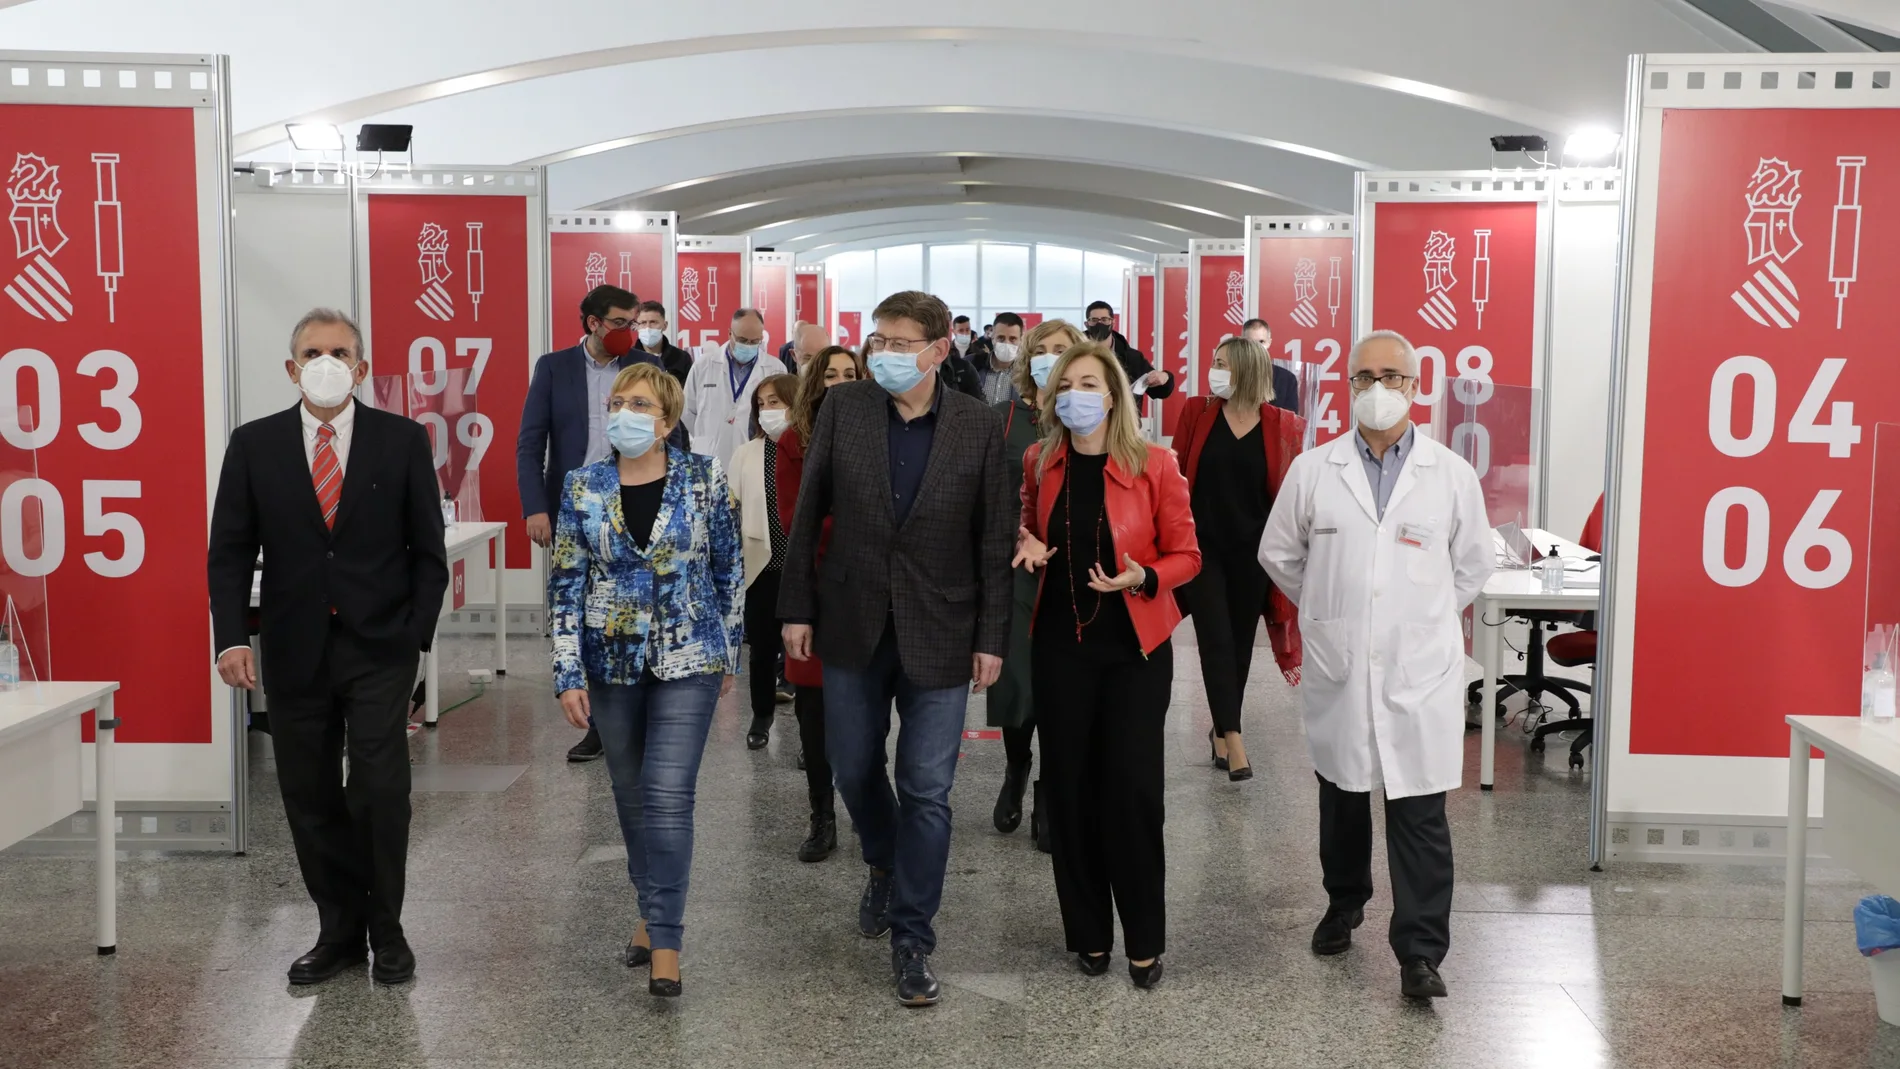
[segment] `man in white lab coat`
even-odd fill
[[[1357,431],[1298,457],[1289,470],[1262,537],[1258,560],[1274,582],[1297,604],[1304,645],[1304,726],[1320,784],[1320,852],[1329,908],[1312,937],[1316,954],[1347,951],[1371,893],[1371,791],[1384,790],[1387,850],[1395,905],[1388,938],[1400,962],[1401,992],[1412,999],[1443,997],[1447,992],[1437,970],[1448,948],[1454,869],[1444,793],[1460,786],[1463,761],[1465,664],[1460,613],[1476,597],[1495,566],[1493,542],[1477,477],[1470,464],[1408,423],[1420,369],[1412,345],[1397,333],[1379,330],[1359,340],[1347,364]]]
[[[682,422],[690,435],[692,452],[717,458],[723,466],[729,466],[734,452],[750,437],[750,408],[753,393],[760,382],[787,369],[776,356],[764,354],[765,328],[763,315],[755,309],[741,308],[734,312],[727,345],[695,360],[686,382]]]

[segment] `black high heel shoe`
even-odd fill
[[[1210,744],[1210,754],[1213,766],[1216,770],[1229,771],[1229,766],[1227,758],[1220,756],[1216,747],[1216,730],[1210,727],[1207,738]]]
[[[681,996],[683,989],[682,982],[677,979],[649,978],[649,994],[654,997],[667,998],[676,998]]]
[[[1082,973],[1089,976],[1099,976],[1105,974],[1110,963],[1110,955],[1106,952],[1099,954],[1092,954],[1077,952],[1076,957],[1077,965]]]
[[[1136,987],[1144,990],[1152,989],[1159,984],[1163,974],[1163,961],[1157,957],[1152,963],[1145,967],[1136,965],[1130,961],[1128,968],[1131,979]]]
[[[651,948],[636,945],[630,940],[625,950],[624,961],[627,967],[632,968],[645,967],[651,964]]]

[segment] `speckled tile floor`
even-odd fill
[[[565,764],[574,734],[556,714],[538,641],[519,640],[508,679],[411,743],[417,764],[529,766],[504,792],[417,794],[405,923],[421,964],[413,985],[377,990],[360,971],[312,989],[288,989],[283,969],[313,941],[314,921],[285,832],[266,740],[253,749],[253,848],[246,858],[178,854],[121,861],[120,954],[102,961],[91,952],[92,868],[86,859],[0,854],[0,1067],[245,1067],[910,1066],[995,1066],[1900,1067],[1900,1030],[1876,1021],[1867,966],[1854,952],[1849,911],[1864,889],[1838,869],[1812,872],[1805,1008],[1779,1007],[1780,870],[1624,865],[1593,875],[1585,863],[1587,783],[1563,768],[1565,747],[1534,757],[1517,731],[1501,731],[1496,794],[1462,790],[1450,799],[1459,880],[1447,977],[1453,996],[1428,1009],[1403,1004],[1382,932],[1391,902],[1382,885],[1352,953],[1316,960],[1306,943],[1324,905],[1315,850],[1316,794],[1292,695],[1259,657],[1246,720],[1256,779],[1232,786],[1205,763],[1207,716],[1194,655],[1181,651],[1168,735],[1169,973],[1160,990],[1135,991],[1119,967],[1103,978],[1083,978],[1065,956],[1047,863],[1021,832],[1001,837],[987,819],[1004,763],[999,741],[969,741],[958,777],[954,839],[936,962],[948,992],[938,1008],[907,1012],[891,999],[885,950],[854,933],[861,870],[850,842],[826,864],[796,862],[805,816],[794,721],[782,714],[766,752],[744,749],[743,686],[721,706],[702,772],[682,1000],[657,1003],[617,957],[632,918],[604,766]],[[449,639],[445,680],[487,650],[477,639]],[[1475,783],[1476,734],[1469,739],[1467,783]]]

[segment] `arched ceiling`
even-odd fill
[[[9,48],[231,54],[238,157],[284,160],[284,122],[413,122],[418,162],[462,165],[547,164],[551,207],[675,210],[685,233],[753,233],[758,243],[818,256],[902,240],[1043,239],[1139,257],[1184,247],[1188,237],[1238,235],[1241,216],[1350,210],[1353,171],[1488,166],[1487,136],[1508,131],[1561,136],[1584,123],[1618,124],[1628,53],[1886,48],[1900,24],[1890,0],[1468,0],[1402,5],[1383,0],[1042,0],[832,1],[706,0],[690,4],[596,0],[333,0],[322,7],[218,0],[0,0],[0,38]]]

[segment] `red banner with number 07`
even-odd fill
[[[1833,109],[1668,110],[1662,125],[1644,423],[1638,569],[1629,722],[1632,753],[1769,757],[1787,755],[1785,715],[1858,713],[1874,424],[1900,421],[1900,393],[1894,389],[1890,298],[1900,287],[1900,111]]]

